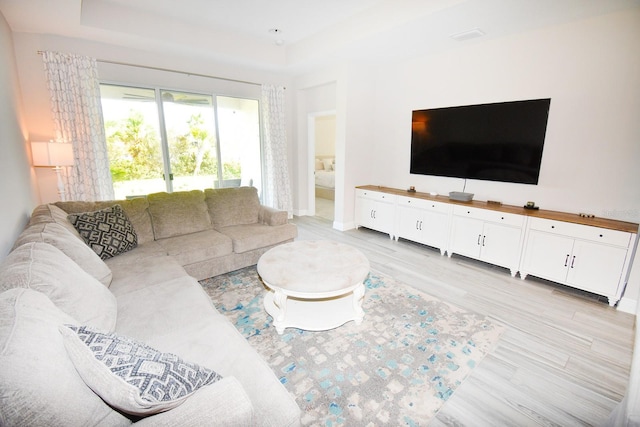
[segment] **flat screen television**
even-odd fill
[[[550,99],[527,100],[452,107],[418,110],[412,111],[412,127],[410,173],[417,174],[530,184],[537,184],[540,170],[550,104]]]

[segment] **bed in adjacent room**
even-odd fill
[[[335,200],[335,157],[317,157],[315,161],[315,191],[316,197],[332,200]]]

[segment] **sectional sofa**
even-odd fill
[[[288,223],[287,214],[261,205],[255,188],[245,187],[159,194],[128,200],[101,202],[63,202],[38,206],[11,251],[0,267],[0,425],[64,426],[116,426],[133,424],[160,426],[206,425],[235,426],[294,426],[300,423],[300,408],[267,364],[223,315],[219,314],[197,280],[255,264],[262,253],[276,245],[293,240],[297,234],[296,226]]]

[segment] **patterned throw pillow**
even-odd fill
[[[85,242],[104,260],[133,249],[137,246],[137,236],[131,223],[120,205],[117,204],[112,206],[98,211],[73,214],[68,215],[68,218]]]
[[[86,384],[107,403],[124,412],[134,415],[150,415],[171,409],[179,405],[201,387],[214,383],[222,378],[219,374],[212,370],[183,360],[174,354],[160,352],[140,342],[112,333],[102,333],[90,327],[67,325],[59,328],[64,340],[65,347],[78,372]]]

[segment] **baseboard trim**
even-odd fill
[[[638,304],[638,300],[623,297],[618,303],[617,306],[617,310],[627,313],[635,315],[637,312]]]
[[[333,224],[333,228],[340,231],[344,231],[349,230],[355,228],[355,224],[353,222],[341,223],[343,222],[334,221]]]

